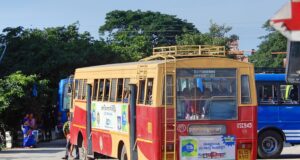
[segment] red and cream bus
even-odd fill
[[[225,58],[225,47],[213,46],[171,46],[165,47],[153,48],[153,55],[138,62],[122,63],[88,67],[75,69],[73,96],[71,112],[72,121],[71,126],[71,143],[79,146],[83,152],[82,156],[86,158],[103,157],[118,158],[122,160],[133,159],[145,160],[180,159],[185,160],[208,159],[237,159],[241,160],[256,159],[257,151],[257,103],[254,76],[254,69],[252,64]]]

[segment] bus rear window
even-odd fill
[[[250,91],[249,76],[247,75],[242,75],[241,78],[241,103],[243,104],[247,104],[251,103]]]
[[[237,101],[236,80],[237,82],[236,73],[236,69],[178,69],[176,78],[177,88],[176,92],[177,96],[177,120],[225,120],[237,119]]]

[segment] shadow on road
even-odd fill
[[[279,157],[275,159],[291,159],[295,158],[300,159],[300,154],[285,154],[283,155],[282,155]]]
[[[12,154],[27,153],[32,153],[30,154],[35,153],[50,153],[48,154],[55,153],[63,151],[60,149],[54,150],[56,149],[50,150],[45,150],[41,148],[42,149],[27,149],[11,150],[5,150],[4,152],[0,152],[0,156],[2,154]]]

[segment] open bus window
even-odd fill
[[[87,83],[87,81],[85,78],[83,81],[83,85],[82,89],[83,87],[82,92],[82,100],[85,100],[86,99],[87,91],[86,87]]]
[[[141,80],[139,81],[139,85],[138,100],[139,105],[140,104],[144,104],[144,100],[145,90],[145,80]]]
[[[79,80],[76,79],[75,82],[75,88],[74,99],[78,99],[79,95]]]
[[[128,103],[129,102],[129,98],[130,92],[129,83],[130,79],[129,78],[125,78],[124,82],[124,86],[123,99],[123,103]]]
[[[147,81],[147,87],[146,91],[147,89],[146,96],[146,104],[151,105],[153,103],[152,99],[153,85],[153,78],[148,78]]]
[[[110,88],[110,79],[106,79],[105,81],[105,85],[103,86],[105,86],[104,91],[104,95],[103,93],[104,97],[104,101],[108,101]]]
[[[118,79],[117,92],[117,100],[115,101],[120,102],[122,101],[123,84],[123,79],[121,78]]]
[[[276,85],[264,84],[266,85],[259,85],[257,89],[258,95],[258,99],[260,104],[278,104],[278,100],[277,93],[278,93]]]
[[[96,100],[97,98],[97,93],[99,80],[98,79],[94,80],[93,88],[92,99],[92,100]]]
[[[163,83],[164,85],[163,85],[163,101],[162,104],[165,104],[165,99],[168,102],[166,103],[167,105],[172,105],[173,104],[173,98],[175,97],[173,96],[173,76],[172,75],[167,75],[167,77],[166,77],[166,84],[165,84],[165,79],[163,80]],[[165,89],[166,89],[166,93],[165,93]],[[165,98],[165,94],[166,94],[166,98]],[[165,85],[166,85],[166,88],[165,88]]]
[[[298,91],[298,86],[296,85],[280,85],[280,98],[281,104],[297,104],[299,103],[298,95],[299,89]]]
[[[236,80],[236,69],[178,69],[176,81],[177,81],[177,118],[180,120],[198,120],[202,119],[211,120],[215,120],[236,119],[237,115]]]
[[[78,99],[82,99],[83,83],[83,80],[77,80],[79,81],[78,86],[79,86],[78,93]]]
[[[117,83],[117,79],[115,78],[112,79],[111,87],[110,98],[110,102],[115,102],[116,98],[116,93]]]
[[[100,79],[99,82],[98,96],[97,99],[98,101],[102,101],[103,99],[103,95],[104,91],[103,93],[104,89],[104,79]]]
[[[250,91],[249,76],[247,75],[242,75],[241,78],[241,103],[243,104],[247,104],[251,103]]]

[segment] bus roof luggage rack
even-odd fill
[[[201,45],[179,45],[175,46],[159,47],[153,48],[153,55],[158,55],[156,54],[163,55],[171,55],[177,57],[177,56],[182,57],[186,57],[186,56],[190,57],[199,56],[206,56],[204,57],[211,56],[225,56],[225,47],[223,46],[202,45]]]
[[[225,47],[223,46],[203,45],[177,45],[175,46],[157,47],[153,48],[153,55],[149,57],[147,57],[141,60],[142,61],[147,61],[156,59],[161,58],[175,57],[178,58],[197,57],[225,57],[226,55]]]

